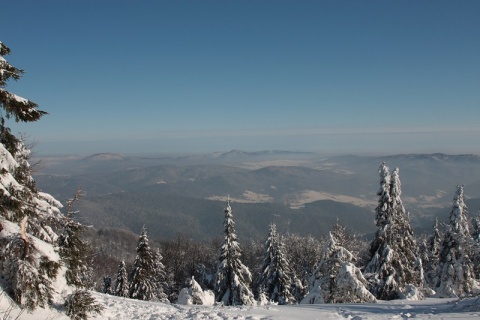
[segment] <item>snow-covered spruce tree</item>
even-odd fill
[[[61,204],[49,195],[38,191],[35,186],[35,182],[31,175],[31,168],[28,161],[30,154],[30,150],[26,148],[23,139],[15,137],[6,125],[6,120],[13,118],[17,122],[33,122],[39,120],[46,112],[37,110],[37,105],[33,102],[9,92],[5,88],[8,80],[19,80],[25,71],[12,67],[3,57],[10,54],[10,49],[0,42],[0,161],[1,169],[0,182],[0,205],[5,209],[0,211],[0,216],[12,222],[19,223],[24,216],[28,216],[28,229],[30,234],[52,244],[58,235],[54,232],[55,228],[62,219],[60,210]]]
[[[194,276],[190,277],[192,278],[187,279],[186,283],[186,287],[182,288],[179,295],[177,302],[178,304],[195,305],[204,305],[205,294],[200,285],[195,281]]]
[[[269,227],[269,233],[265,242],[265,246],[262,265],[260,269],[260,274],[258,278],[258,282],[256,285],[256,289],[257,293],[265,294],[265,288],[271,274],[270,266],[272,262],[273,258],[275,254],[275,248],[277,239],[277,234],[276,225],[272,222]]]
[[[129,297],[140,300],[152,300],[156,297],[157,289],[157,278],[156,280],[157,273],[155,269],[157,263],[155,254],[151,249],[149,245],[149,241],[146,228],[144,226],[141,231],[136,250],[137,254],[133,265],[133,269],[130,274],[129,281]]]
[[[128,283],[128,279],[126,267],[125,262],[122,260],[118,268],[115,285],[114,287],[113,294],[116,296],[124,297],[128,297],[128,292],[129,288]]]
[[[369,258],[368,243],[356,234],[352,230],[348,230],[345,226],[341,225],[338,218],[332,227],[331,232],[335,240],[337,245],[343,247],[352,253],[356,259],[356,264],[360,267],[365,266],[366,262]],[[325,240],[329,242],[329,239]]]
[[[58,238],[59,254],[62,261],[66,268],[65,277],[67,284],[76,287],[75,291],[66,297],[64,305],[66,313],[71,319],[87,319],[88,314],[96,313],[100,314],[104,307],[95,300],[87,289],[91,287],[91,268],[88,264],[87,259],[89,252],[88,243],[82,239],[82,234],[85,230],[85,226],[76,221],[74,215],[79,212],[74,211],[74,206],[83,194],[78,189],[73,198],[67,201],[67,211],[64,222],[62,234]]]
[[[423,253],[427,258],[423,259],[424,263],[423,263],[425,274],[425,278],[429,288],[433,288],[435,285],[435,279],[439,261],[439,253],[440,255],[442,237],[440,232],[438,218],[435,218],[435,222],[433,226],[432,234],[428,237],[426,242],[422,249],[423,249]]]
[[[154,269],[155,272],[154,279],[156,283],[156,291],[155,295],[156,299],[163,302],[167,302],[168,300],[167,295],[164,290],[167,286],[166,280],[166,276],[165,267],[162,262],[163,258],[161,254],[159,249],[158,248],[155,254]]]
[[[251,280],[251,274],[247,267],[240,260],[241,254],[241,250],[237,239],[232,212],[230,205],[230,201],[228,198],[225,210],[224,230],[225,236],[218,254],[217,269],[215,276],[214,291],[215,301],[224,305],[250,305],[254,303],[253,295],[249,287]]]
[[[309,284],[310,277],[316,268],[316,264],[320,261],[323,249],[325,244],[323,239],[317,239],[310,235],[305,236],[301,236],[294,234],[286,234],[284,243],[290,262],[290,266],[294,273],[292,293],[297,301],[301,301],[307,292]]]
[[[382,228],[391,222],[391,199],[390,194],[391,176],[389,168],[384,161],[378,170],[380,178],[380,187],[377,193],[379,197],[377,206],[375,209],[376,216],[375,217],[376,225],[378,228]]]
[[[377,302],[375,298],[368,290],[368,282],[363,276],[359,268],[354,265],[355,258],[351,252],[341,246],[337,245],[336,241],[331,232],[328,240],[323,252],[322,257],[310,281],[309,292],[301,302],[303,304],[332,303],[362,303],[366,302],[371,303]]]
[[[66,315],[70,317],[73,320],[86,320],[90,314],[101,314],[105,307],[101,304],[96,302],[96,301],[91,295],[89,291],[82,289],[75,291],[71,294],[66,297],[65,304],[64,303]]]
[[[40,253],[31,242],[25,231],[27,218],[25,217],[21,224],[20,234],[16,235],[11,235],[0,239],[0,245],[2,248],[0,251],[0,276],[7,280],[5,290],[13,296],[14,301],[18,303],[21,307],[32,310],[38,306],[45,307],[52,302],[54,290],[52,283],[52,279],[56,277],[59,266],[59,262],[51,261]],[[5,220],[4,224],[8,223]]]
[[[85,230],[85,226],[75,220],[75,214],[78,212],[74,210],[74,206],[83,194],[78,189],[73,198],[67,201],[67,210],[66,217],[62,234],[58,238],[59,253],[63,263],[67,269],[65,273],[65,277],[68,285],[72,285],[79,288],[89,287],[91,271],[89,266],[86,260],[89,253],[88,243],[82,239],[82,234]]]
[[[265,246],[264,259],[257,288],[258,292],[263,294],[268,301],[280,304],[291,304],[295,302],[295,299],[291,292],[292,286],[292,275],[286,255],[282,240],[277,233],[276,225],[271,222],[268,236],[265,242]]]
[[[11,119],[24,122],[33,122],[39,120],[46,112],[37,110],[37,106],[34,102],[11,93],[5,89],[8,81],[20,79],[24,72],[8,63],[3,56],[10,54],[10,49],[0,41],[0,209],[0,225],[6,225],[10,222],[18,225],[23,220],[22,231],[18,235],[10,234],[0,239],[0,277],[5,279],[4,284],[5,288],[23,308],[34,309],[37,305],[44,306],[51,300],[53,290],[51,283],[57,274],[59,263],[50,255],[44,253],[33,244],[32,237],[37,237],[51,244],[55,243],[57,236],[56,229],[63,217],[60,211],[62,205],[50,195],[38,191],[31,175],[31,168],[29,162],[30,150],[26,147],[22,138],[17,138],[6,125],[6,120]]]
[[[472,229],[471,236],[472,234],[473,243],[471,247],[471,251],[470,255],[472,256],[471,259],[473,263],[474,267],[474,273],[476,277],[476,279],[480,281],[480,212],[479,212],[476,217],[472,217],[472,226],[471,231]]]
[[[439,297],[464,297],[472,294],[475,283],[472,260],[469,255],[472,241],[468,226],[467,211],[467,207],[464,201],[464,191],[463,186],[458,186],[453,201],[452,209],[450,213],[449,224],[443,238],[438,264],[435,290]]]
[[[112,293],[112,281],[111,277],[107,276],[106,275],[103,279],[104,283],[102,291],[104,294],[108,294],[111,295]]]
[[[416,289],[422,290],[424,282],[423,269],[421,259],[418,253],[418,248],[409,219],[408,213],[404,209],[401,199],[401,186],[398,167],[390,174],[387,166],[384,162],[379,168],[380,178],[379,202],[376,208],[376,224],[378,228],[370,247],[370,260],[365,269],[365,274],[370,282],[370,290],[377,299],[390,300],[405,297],[412,299],[422,298],[423,294]]]
[[[480,245],[480,212],[476,214],[478,215],[477,216],[472,218],[472,233],[471,231],[472,238],[477,245]]]

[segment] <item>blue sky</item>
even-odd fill
[[[27,71],[23,78],[7,86],[8,90],[37,102],[49,114],[36,124],[12,125],[13,130],[27,133],[40,153],[149,152],[198,152],[225,151],[235,148],[251,151],[274,149],[336,153],[385,153],[418,152],[480,153],[480,1],[226,1],[112,1],[2,0],[1,41],[11,48],[12,54],[5,58],[13,65]]]

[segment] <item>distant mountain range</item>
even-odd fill
[[[211,230],[221,230],[226,194],[232,198],[237,226],[244,236],[253,237],[263,236],[272,220],[284,231],[300,233],[322,233],[328,230],[337,217],[359,232],[364,233],[374,232],[373,213],[377,199],[376,193],[379,186],[378,166],[384,161],[392,168],[399,167],[403,193],[402,198],[405,206],[410,212],[413,223],[420,229],[430,227],[434,215],[448,215],[456,184],[464,184],[467,197],[472,199],[480,197],[480,157],[473,155],[418,154],[371,157],[348,156],[326,157],[317,154],[279,151],[245,152],[238,149],[229,152],[199,155],[167,156],[135,156],[106,153],[84,156],[50,157],[43,160],[43,168],[35,176],[38,187],[63,202],[72,196],[79,187],[88,194],[80,203],[82,217],[86,223],[104,227],[122,227],[138,233],[143,223],[154,229],[160,236],[170,237],[178,233],[189,233],[196,237],[213,237],[217,235]],[[477,213],[478,207],[469,208],[472,214]]]

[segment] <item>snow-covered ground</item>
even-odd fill
[[[253,320],[268,319],[288,320],[295,319],[353,319],[357,320],[364,319],[378,320],[393,319],[480,319],[480,299],[466,299],[459,302],[454,299],[428,299],[421,301],[415,301],[399,300],[386,302],[382,301],[376,304],[328,304],[281,306],[276,305],[232,307],[180,305],[155,302],[147,302],[111,296],[98,293],[93,293],[97,300],[106,307],[102,315],[93,316],[92,319],[110,319],[115,320],[146,319],[150,320],[161,319],[173,320],[178,319],[211,319],[215,320],[228,319],[236,320],[249,319]],[[33,313],[23,312],[18,319],[58,320],[69,319],[65,315],[53,310],[36,309]],[[0,301],[0,319],[4,320],[11,319],[17,319],[18,309],[14,309],[7,316],[8,300],[4,295]]]

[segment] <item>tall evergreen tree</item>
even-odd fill
[[[126,268],[125,261],[122,260],[118,268],[115,285],[114,287],[113,294],[116,296],[124,297],[128,297],[128,289],[129,291],[127,272]]]
[[[391,199],[390,193],[391,177],[389,168],[384,161],[378,170],[380,177],[380,187],[377,193],[379,197],[377,206],[375,210],[376,215],[375,218],[377,228],[382,228],[386,225],[390,223],[391,219],[391,205],[390,207]]]
[[[290,269],[288,260],[286,256],[282,240],[277,233],[276,226],[273,222],[270,226],[269,234],[265,243],[265,248],[264,259],[258,285],[258,291],[265,295],[268,300],[274,302],[281,304],[290,304],[295,302],[295,299],[291,292],[292,288],[292,272]]]
[[[16,223],[22,221],[20,237],[0,238],[0,242],[8,242],[0,247],[0,277],[7,280],[7,285],[11,287],[14,298],[22,307],[33,309],[38,305],[43,306],[50,302],[53,292],[52,281],[56,276],[60,265],[57,259],[52,259],[52,254],[45,254],[30,241],[32,235],[52,245],[65,240],[65,232],[59,239],[58,232],[63,224],[68,226],[64,230],[70,230],[73,236],[81,230],[81,225],[72,223],[71,219],[66,219],[60,212],[61,204],[50,195],[37,190],[29,162],[30,151],[25,145],[23,139],[15,137],[6,125],[6,120],[12,118],[16,121],[31,122],[39,120],[46,112],[38,110],[36,103],[4,90],[8,80],[17,80],[23,75],[24,71],[14,67],[7,62],[4,57],[10,53],[10,49],[0,42],[0,111],[4,111],[0,115],[0,208],[0,227],[4,219]],[[96,305],[88,292],[84,290],[83,294],[77,295],[73,294],[67,297],[68,312],[74,317],[76,311],[85,310],[93,308],[100,312],[101,306]],[[59,251],[61,258],[65,261],[66,253],[81,256],[80,252],[73,252],[69,249],[79,248],[78,244],[71,247],[72,241],[68,241],[68,245],[61,247]],[[76,270],[67,269],[67,284],[78,275]],[[67,266],[71,264],[75,268],[78,261],[66,259]]]
[[[225,237],[218,254],[217,269],[215,276],[214,292],[216,302],[223,303],[223,305],[250,305],[254,303],[253,295],[249,287],[251,280],[251,274],[247,267],[240,261],[241,252],[234,226],[234,221],[229,198],[225,210],[224,231]]]
[[[63,217],[60,211],[62,205],[50,195],[38,191],[35,184],[29,162],[30,150],[26,147],[22,138],[16,137],[6,125],[6,120],[13,118],[16,122],[33,122],[39,120],[46,112],[38,110],[36,103],[5,90],[8,81],[20,79],[24,71],[9,64],[4,57],[10,53],[10,49],[0,41],[0,208],[0,231],[3,224],[10,222],[21,225],[21,232],[17,235],[11,235],[0,238],[0,276],[17,303],[29,309],[34,309],[37,305],[44,306],[50,302],[53,291],[51,284],[57,273],[59,266],[58,261],[54,260],[51,255],[45,254],[30,241],[32,236],[39,238],[53,245],[58,237],[57,228]]]
[[[133,265],[133,269],[130,275],[129,284],[129,297],[140,300],[152,300],[156,297],[157,289],[156,277],[157,273],[155,268],[157,263],[155,254],[150,247],[146,229],[144,225],[141,231],[136,250],[137,254]]]
[[[5,209],[0,211],[0,217],[19,224],[24,217],[28,215],[28,229],[30,234],[50,243],[54,243],[57,237],[55,230],[63,218],[60,212],[61,204],[49,195],[38,191],[31,175],[31,168],[29,162],[30,150],[26,147],[22,138],[16,137],[6,125],[6,120],[12,118],[16,121],[31,122],[39,120],[46,112],[37,110],[37,105],[33,102],[9,92],[5,88],[8,80],[18,80],[25,72],[12,66],[3,58],[10,53],[10,49],[0,42],[0,111],[3,110],[0,115],[0,154],[2,174],[0,176],[0,205]]]
[[[472,241],[468,226],[467,211],[467,207],[464,201],[464,191],[463,186],[458,186],[453,200],[453,204],[449,219],[449,224],[443,238],[441,251],[439,257],[439,262],[437,270],[436,285],[435,289],[439,297],[463,297],[471,294],[475,283],[475,279],[473,271],[473,263],[469,255]]]
[[[408,294],[412,287],[423,288],[423,268],[418,252],[418,248],[409,219],[408,213],[404,209],[401,199],[401,186],[398,167],[394,170],[392,174],[388,174],[389,170],[384,162],[379,168],[380,178],[379,202],[376,211],[376,224],[378,228],[370,247],[371,258],[365,270],[371,284],[370,289],[377,299],[388,300],[400,298]]]

